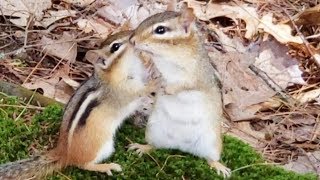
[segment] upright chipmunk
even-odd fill
[[[95,65],[95,72],[88,80],[79,87],[66,106],[60,131],[60,135],[57,147],[43,155],[33,157],[29,159],[9,163],[0,166],[0,179],[26,179],[34,177],[39,178],[54,170],[58,170],[67,166],[76,166],[82,169],[93,171],[105,172],[110,176],[112,170],[121,171],[121,166],[114,163],[104,164],[100,164],[101,161],[109,157],[114,151],[114,137],[117,129],[121,124],[125,118],[141,107],[144,102],[144,96],[153,90],[153,84],[148,82],[149,69],[145,66],[128,42],[128,38],[131,31],[118,33],[108,38],[104,44],[104,48],[99,51],[102,56]]]
[[[219,162],[222,149],[221,128],[221,121],[223,117],[223,111],[221,94],[219,86],[219,81],[215,75],[216,70],[211,65],[196,24],[192,9],[184,8],[180,13],[169,11],[153,15],[142,22],[137,28],[134,33],[130,38],[130,42],[138,49],[149,53],[156,66],[162,75],[166,85],[165,90],[167,94],[162,95],[158,95],[153,111],[149,118],[145,134],[148,145],[143,145],[135,143],[130,145],[129,149],[137,151],[140,155],[149,151],[155,148],[163,148],[178,149],[206,159],[211,168],[215,168],[219,174],[222,173],[224,177],[230,176],[230,169]]]

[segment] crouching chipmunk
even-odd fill
[[[96,62],[94,73],[90,78],[79,87],[66,105],[60,130],[60,135],[57,146],[53,149],[42,155],[32,157],[28,159],[8,163],[0,166],[0,179],[17,179],[40,178],[56,170],[59,170],[68,166],[75,166],[82,169],[92,171],[96,171],[112,175],[112,171],[121,171],[121,165],[114,163],[109,163],[101,164],[101,161],[109,157],[114,152],[114,137],[117,129],[127,117],[143,107],[147,95],[154,91],[157,83],[154,81],[150,81],[151,66],[148,62],[144,62],[128,42],[128,38],[131,34],[131,30],[114,34],[105,41],[104,46],[100,51],[101,58]]]

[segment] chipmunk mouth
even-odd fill
[[[129,39],[129,43],[132,47],[133,46],[134,49],[139,51],[143,51],[149,54],[153,54],[152,50],[151,50],[147,44],[139,43],[137,43],[137,41],[134,36],[131,36]]]
[[[141,44],[142,45],[138,45],[134,46],[134,49],[138,52],[144,52],[150,55],[154,55],[153,51],[149,48],[147,47],[149,46],[145,45]]]

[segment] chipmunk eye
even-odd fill
[[[114,53],[115,52],[119,49],[122,44],[120,43],[114,43],[111,47],[110,49],[110,53]]]
[[[162,34],[166,33],[169,29],[168,27],[162,26],[158,26],[154,31],[154,33],[158,34]]]

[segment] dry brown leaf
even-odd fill
[[[136,3],[126,8],[125,7],[124,13],[128,19],[129,20],[129,24],[131,28],[136,28],[143,20],[152,15],[157,13],[165,11],[167,8],[167,3],[171,1],[169,0],[165,0],[159,1],[155,0],[151,0],[149,1],[144,1],[143,6],[140,5],[142,4]]]
[[[315,90],[308,91],[304,93],[301,93],[297,95],[293,95],[293,97],[299,101],[300,103],[304,103],[309,102],[315,100],[319,103],[320,103],[319,99],[320,95],[320,89],[313,89]]]
[[[53,40],[44,36],[42,37],[41,42],[43,44],[44,51],[49,54],[60,58],[68,60],[68,62],[73,63],[75,62],[77,54],[77,44],[72,36],[66,32],[64,32],[62,36],[59,40]]]
[[[297,115],[293,115],[286,119],[282,124],[289,126],[296,125],[314,125],[316,122],[316,120],[314,116],[310,115],[305,115],[295,114]]]
[[[223,46],[225,51],[228,52],[233,52],[246,53],[248,50],[242,43],[240,39],[240,38],[235,37],[233,38],[229,38],[222,30],[218,28],[214,25],[213,24],[209,24],[208,26],[207,24],[208,29],[212,30],[213,31],[218,35],[219,39],[219,40]],[[249,58],[247,64],[252,64],[254,60],[253,58],[250,62],[250,60]]]
[[[257,149],[263,148],[265,146],[263,140],[264,138],[262,133],[255,131],[251,129],[250,124],[247,123],[249,122],[241,122],[237,123],[234,123],[235,127],[232,127],[227,133],[227,134],[240,139],[251,145],[253,147]],[[256,133],[261,137],[259,137],[255,136]],[[261,139],[259,138],[263,137],[263,139]]]
[[[96,51],[98,50],[90,50],[86,53],[85,58],[85,59],[91,63],[91,64],[95,64],[95,63],[98,59],[100,57],[98,52]]]
[[[259,18],[255,8],[251,7],[246,4],[236,5],[232,6],[227,4],[217,3],[207,3],[202,1],[190,0],[186,0],[184,1],[188,3],[188,6],[194,9],[194,12],[197,18],[201,20],[208,21],[213,18],[218,17],[224,16],[229,18],[233,20],[235,22],[237,22],[237,19],[241,19],[245,21],[246,25],[246,30],[245,37],[249,39],[250,39],[257,33],[259,22]]]
[[[83,7],[84,7],[94,2],[95,1],[97,0],[62,0],[65,2],[76,6]]]
[[[31,82],[22,84],[22,86],[28,89],[34,90],[35,89],[42,89],[43,91],[43,95],[47,97],[55,99],[55,100],[65,104],[66,103],[67,103],[73,92],[73,88],[68,85],[65,81],[64,79],[68,79],[69,77],[68,78],[69,67],[66,65],[65,67],[58,70],[55,73],[52,77],[47,79],[43,78],[41,78],[33,79]]]
[[[226,53],[221,53],[217,51],[213,51],[208,53],[220,74],[223,86],[223,96],[224,104],[229,115],[233,121],[256,118],[255,113],[259,110],[267,107],[282,104],[277,101],[274,103],[270,103],[269,99],[273,97],[276,93],[265,81],[269,82],[270,81],[274,82],[284,89],[288,86],[294,84],[306,84],[302,77],[302,71],[299,69],[297,60],[287,55],[288,49],[286,46],[280,44],[274,40],[272,41],[263,42],[258,46],[257,44],[244,47],[240,41],[240,39],[234,38],[232,39],[225,35],[223,32],[212,25],[207,26],[216,32]],[[249,67],[252,63],[263,72],[267,74],[270,79],[263,79],[252,72],[252,71]]]
[[[98,13],[100,17],[111,22],[118,25],[119,24],[124,25],[126,22],[130,29],[136,28],[144,19],[156,13],[165,11],[167,6],[167,2],[152,0],[148,1],[144,1],[142,5],[139,1],[135,0],[132,1],[128,0],[120,1],[110,0],[108,4],[98,9]]]
[[[311,153],[307,153],[307,155],[302,156],[298,156],[298,159],[294,161],[287,163],[289,164],[284,165],[284,168],[289,170],[294,171],[298,173],[313,173],[320,174],[320,151],[315,151]]]
[[[101,19],[102,18],[94,18],[96,19],[91,18],[89,19],[80,19],[77,24],[79,28],[80,29],[84,31],[86,33],[92,32],[92,30],[95,34],[94,35],[102,39],[106,39],[110,33],[114,30],[115,27]]]
[[[50,0],[34,1],[36,0],[1,0],[0,3],[0,10],[1,8],[0,15],[11,16],[9,17],[15,17],[13,18],[8,19],[13,23],[19,26],[26,26],[28,22],[28,18],[32,15],[34,15],[34,19],[37,21],[41,21],[44,15],[43,11],[51,7],[52,4]]]
[[[110,5],[106,5],[108,6],[104,6],[100,8],[99,8],[97,12],[99,16],[103,17],[103,18],[108,20],[118,25],[123,24],[126,19],[125,18],[123,12],[123,10]]]
[[[318,5],[313,7],[305,10],[297,15],[296,18],[294,18],[295,23],[298,25],[320,25],[320,4]]]
[[[299,65],[297,60],[289,56],[287,53],[290,50],[285,46],[280,44],[274,40],[270,40],[268,41],[262,42],[260,47],[259,54],[254,63],[255,66],[264,72],[277,84],[284,89],[289,85],[296,84],[306,85],[306,83],[302,77],[302,72],[299,68]]]
[[[218,71],[220,75],[223,86],[223,101],[229,115],[233,118],[231,119],[235,121],[239,120],[255,118],[255,113],[261,108],[258,104],[267,100],[271,97],[276,94],[272,89],[267,86],[263,80],[255,75],[248,67],[248,61],[250,61],[250,56],[254,59],[249,53],[245,54],[234,52],[230,52],[223,54],[216,52],[210,52],[209,55],[216,66]]]
[[[290,126],[290,128],[286,127],[287,126],[292,125],[292,123],[288,124],[285,124],[285,126],[279,126],[275,132],[277,133],[276,138],[278,141],[282,141],[289,144],[294,143],[299,143],[309,141],[311,140],[314,126],[312,125],[304,125],[294,126]],[[285,122],[284,120],[283,124]]]
[[[319,66],[320,64],[320,54],[316,53],[312,55],[315,60]]]
[[[291,35],[292,31],[292,29],[289,25],[283,24],[274,24],[273,21],[273,14],[271,13],[268,14],[263,16],[261,20],[260,21],[260,25],[259,23],[258,28],[263,30],[265,32],[272,35],[278,41],[283,44],[289,43],[289,42],[293,43],[302,44],[303,42],[303,40],[298,36],[293,36]]]
[[[44,27],[46,28],[55,22],[61,19],[68,17],[74,17],[76,15],[76,11],[70,10],[64,10],[54,11],[50,10],[45,14],[43,19],[41,21],[37,21],[35,24],[35,25]]]

